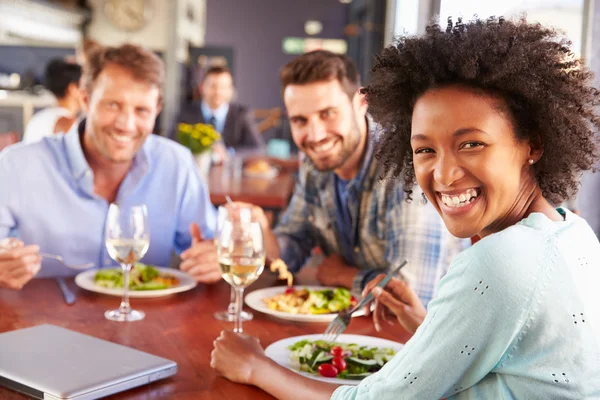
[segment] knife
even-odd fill
[[[75,302],[75,296],[73,292],[68,288],[64,279],[62,278],[56,278],[56,281],[63,295],[66,304],[71,305]]]

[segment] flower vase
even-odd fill
[[[203,180],[208,184],[208,177],[211,165],[212,156],[211,151],[207,150],[200,153],[195,154],[194,156],[198,171]]]

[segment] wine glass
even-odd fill
[[[218,311],[214,313],[214,317],[219,320],[223,321],[234,322],[236,313],[235,311],[236,303],[235,301],[236,297],[235,289],[231,286],[230,295],[230,302],[227,309],[228,310]],[[217,226],[215,232],[215,246],[217,246],[219,234],[224,221],[229,218],[229,211],[225,206],[221,206],[218,208],[217,221]],[[253,319],[253,313],[241,310],[241,317],[243,321],[248,321]],[[246,212],[251,213],[251,207],[241,207],[232,212],[242,213]],[[248,211],[240,211],[242,210],[250,210]],[[242,217],[243,219],[248,217]]]
[[[218,239],[217,252],[223,278],[235,289],[236,299],[234,326],[234,332],[239,333],[243,332],[241,315],[244,289],[255,281],[263,271],[265,263],[265,253],[262,230],[259,222],[250,221],[226,219],[223,223]]]
[[[105,242],[108,252],[112,259],[118,262],[123,270],[123,297],[119,308],[105,312],[105,317],[110,320],[117,321],[135,321],[143,319],[146,315],[141,311],[133,310],[129,303],[129,281],[130,271],[134,263],[140,260],[146,253],[149,247],[150,239],[146,205],[120,206],[113,203],[109,207],[105,231]]]

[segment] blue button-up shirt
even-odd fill
[[[201,109],[204,121],[207,123],[209,123],[211,117],[215,117],[215,123],[214,127],[218,132],[222,133],[224,129],[225,125],[226,118],[229,110],[229,103],[225,103],[215,110],[211,110],[209,106],[205,102],[201,102]]]
[[[27,244],[38,244],[41,251],[61,255],[69,264],[92,262],[98,267],[117,265],[108,254],[104,244],[104,230],[109,204],[105,199],[94,193],[93,173],[83,154],[80,139],[83,134],[85,120],[65,135],[48,137],[37,143],[10,146],[0,153],[0,239],[11,236],[18,237]],[[116,203],[133,205],[143,203],[147,205],[150,236],[150,247],[142,262],[168,267],[173,251],[178,253],[191,246],[190,223],[197,222],[206,238],[212,238],[216,220],[216,214],[205,185],[199,176],[189,150],[173,141],[151,134],[135,157],[129,172],[119,188]],[[52,260],[44,259],[39,277],[75,275],[77,271],[69,269]]]

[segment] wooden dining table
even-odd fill
[[[223,281],[212,285],[200,284],[192,290],[166,297],[131,300],[132,306],[147,313],[144,320],[130,323],[115,322],[104,319],[104,311],[118,307],[119,298],[87,291],[77,287],[72,279],[67,279],[67,285],[76,295],[75,303],[69,306],[64,301],[60,290],[54,279],[35,279],[19,291],[0,289],[0,333],[41,324],[52,324],[143,351],[175,361],[178,365],[178,371],[175,376],[111,396],[110,399],[134,399],[138,400],[171,399],[269,399],[274,398],[257,388],[234,383],[222,377],[210,367],[210,354],[213,348],[213,342],[223,330],[232,330],[232,323],[215,320],[212,313],[226,309],[230,294],[230,286]],[[322,333],[328,325],[323,323],[304,323],[285,321],[253,310],[254,319],[244,323],[244,332],[259,338],[264,347],[281,339],[308,334]],[[366,317],[358,317],[353,319],[345,333],[380,337],[404,343],[411,336],[405,331],[391,327],[380,333],[376,332],[370,319]],[[247,291],[282,284],[270,271],[266,271]],[[24,395],[0,387],[0,399],[7,400],[26,399]],[[314,275],[308,272],[297,279],[298,284],[312,284]]]
[[[266,178],[249,176],[240,171],[237,175],[231,172],[227,166],[213,166],[209,172],[208,181],[211,202],[215,205],[223,205],[226,201],[226,196],[228,196],[234,201],[239,201],[253,204],[272,211],[280,211],[286,208],[295,186],[295,168],[281,168],[276,176]]]

